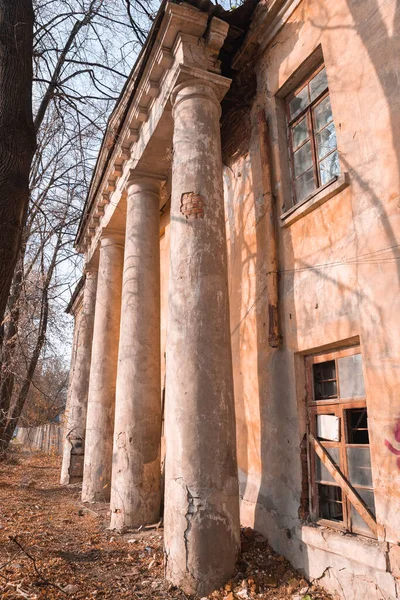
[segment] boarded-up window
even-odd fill
[[[335,475],[331,473],[321,452],[328,456],[328,462],[332,462],[354,491],[370,515],[374,518],[375,510],[368,427],[368,419],[362,365],[362,357],[359,346],[331,353],[306,358],[309,424],[311,437],[318,441],[321,457],[317,454],[314,447],[310,444],[310,458],[311,504],[313,517],[324,524],[371,537],[373,533],[365,520],[365,512],[356,509],[348,496],[349,490],[339,483]]]

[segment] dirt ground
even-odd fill
[[[60,458],[28,452],[15,448],[5,462],[0,463],[0,599],[53,599],[57,598],[94,599],[127,599],[141,600],[166,598],[190,600],[183,592],[167,583],[163,578],[163,544],[161,527],[120,535],[108,530],[108,505],[81,505],[79,486],[64,487],[59,484]],[[330,600],[330,596],[317,587],[308,584],[283,557],[273,552],[264,538],[252,530],[246,528],[242,533],[242,554],[238,563],[235,577],[223,588],[214,592],[208,598],[216,600],[262,599],[269,600]]]

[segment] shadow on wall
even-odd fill
[[[277,547],[280,543],[280,526],[277,515],[289,515],[297,511],[297,482],[290,482],[290,473],[298,457],[298,430],[296,405],[288,400],[295,397],[292,374],[290,378],[287,373],[293,370],[293,360],[287,350],[272,350],[268,345],[268,311],[266,293],[266,258],[265,253],[266,219],[261,178],[260,152],[257,127],[252,125],[251,106],[254,102],[255,85],[251,102],[247,99],[247,110],[241,110],[240,118],[234,119],[230,112],[222,126],[225,170],[225,182],[229,259],[233,365],[235,377],[235,389],[240,491],[242,502],[252,511],[255,528],[263,532],[276,530],[275,539],[269,539]],[[290,31],[291,47],[296,44],[299,24],[294,24]],[[294,278],[293,273],[285,282],[289,288]],[[288,444],[293,446],[292,456],[285,450]],[[292,311],[293,327],[295,328],[295,312]]]
[[[379,276],[381,270],[394,273],[390,288],[397,299],[400,280],[399,232],[394,230],[392,218],[399,214],[400,204],[399,182],[400,178],[400,85],[399,77],[400,61],[400,0],[387,4],[386,9],[394,4],[394,12],[384,17],[377,0],[370,0],[361,4],[351,0],[346,0],[355,28],[379,82],[389,116],[392,148],[388,151],[389,157],[381,159],[386,169],[395,164],[395,185],[382,190],[386,197],[380,197],[373,189],[377,187],[374,181],[369,181],[348,163],[346,156],[340,158],[368,202],[368,209],[372,211],[384,234],[381,238],[389,252],[379,253],[373,252],[363,258]],[[367,358],[367,384],[375,391],[368,400],[374,402],[372,418],[377,420],[371,441],[376,444],[379,469],[375,474],[380,490],[377,509],[385,521],[391,525],[387,529],[389,539],[400,541],[399,535],[400,527],[400,470],[395,456],[386,449],[383,432],[392,433],[394,441],[400,417],[400,404],[398,398],[400,379],[398,371],[399,347],[395,347],[390,338],[398,325],[398,310],[388,297],[388,305],[383,318],[373,310],[368,311],[374,303],[364,301],[365,308],[364,325],[362,333],[364,344],[370,348],[370,354]],[[370,283],[369,297],[375,293],[378,302],[382,301],[382,290],[377,276],[370,282],[365,267],[360,265],[358,275],[360,286]],[[363,221],[357,218],[358,236],[368,237],[368,230],[362,226]],[[388,335],[375,335],[381,326]],[[386,182],[385,171],[382,168],[382,184]],[[392,20],[390,32],[389,15]],[[383,416],[383,429],[380,420]],[[384,400],[379,396],[383,393]],[[390,220],[389,209],[392,214]]]
[[[341,152],[342,169],[350,174],[351,189],[344,193],[352,215],[339,243],[338,238],[327,236],[326,244],[318,249],[321,255],[331,254],[330,265],[321,265],[312,252],[304,253],[300,239],[294,237],[289,227],[280,237],[280,310],[284,341],[283,348],[272,350],[268,345],[265,258],[265,224],[260,177],[261,169],[256,127],[252,127],[252,136],[247,149],[227,162],[225,183],[228,194],[227,211],[232,333],[241,497],[255,502],[254,528],[268,534],[271,545],[308,570],[307,548],[301,541],[299,514],[302,487],[301,446],[306,429],[306,413],[304,373],[297,373],[298,330],[321,328],[315,336],[302,334],[304,339],[321,340],[306,350],[312,353],[325,344],[337,343],[344,339],[342,323],[347,317],[353,320],[361,339],[371,431],[372,455],[377,454],[373,468],[375,489],[387,490],[378,503],[378,515],[385,521],[390,512],[390,504],[400,493],[387,483],[397,464],[397,454],[390,451],[389,445],[378,435],[383,393],[385,417],[393,431],[392,448],[396,438],[396,424],[400,421],[394,367],[399,355],[383,332],[393,333],[393,314],[383,304],[379,282],[391,268],[395,276],[392,285],[398,287],[400,279],[399,241],[392,223],[393,214],[399,207],[398,186],[385,196],[378,194],[376,182],[369,177],[368,166],[353,159],[353,152]],[[354,30],[363,42],[366,55],[377,75],[389,111],[393,146],[388,153],[395,152],[397,173],[400,178],[400,86],[397,74],[400,44],[400,1],[396,2],[392,38],[388,33],[375,0],[362,3],[344,0],[354,20]],[[258,398],[247,396],[246,354],[253,334],[256,340],[257,382],[251,389],[258,392]],[[325,26],[312,23],[319,32],[318,40],[326,46],[325,33],[334,29],[329,26],[330,14],[326,14]],[[285,47],[286,59],[297,41],[301,22],[296,24],[292,43]],[[322,289],[327,304],[318,311],[318,295]],[[369,238],[370,228],[375,233],[380,230],[377,241]],[[363,143],[362,132],[354,142],[358,149]],[[260,469],[256,497],[254,487],[258,467]],[[258,459],[253,448],[260,436]],[[327,231],[330,225],[322,214],[321,220]],[[254,276],[253,288],[244,281]],[[257,424],[254,412],[255,404],[259,411]],[[324,343],[324,327],[330,330]],[[331,215],[335,200],[325,214]],[[305,227],[303,231],[312,236],[313,232]],[[351,28],[348,33],[341,31],[340,35],[352,35]],[[339,264],[344,255],[348,263]],[[255,241],[248,233],[254,231]],[[369,210],[372,216],[363,218]],[[250,128],[250,115],[246,124]]]

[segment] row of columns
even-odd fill
[[[61,475],[61,484],[75,483],[82,480],[88,398],[89,380],[91,360],[98,272],[96,267],[86,268],[82,305],[79,315],[76,316],[74,337],[73,352],[65,420],[65,429]]]
[[[220,142],[220,102],[213,83],[195,79],[179,85],[172,95],[174,125],[170,241],[169,311],[167,337],[165,433],[166,439],[164,524],[166,577],[189,593],[208,594],[232,575],[239,548],[239,505],[232,366],[230,339],[226,241],[222,181],[222,164]],[[83,381],[83,370],[75,372],[83,403],[86,384],[87,412],[82,499],[89,502],[110,500],[112,528],[136,527],[159,519],[161,493],[160,452],[161,432],[160,329],[159,178],[133,172],[127,188],[127,215],[125,235],[105,230],[101,239],[96,296],[92,295],[91,315],[95,304],[92,343],[85,337],[90,377]],[[70,394],[70,403],[77,401],[78,394]]]

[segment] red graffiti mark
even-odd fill
[[[394,454],[398,456],[400,456],[400,450],[395,449],[393,445],[386,439],[385,438],[384,442],[387,448]]]
[[[394,455],[399,457],[396,462],[398,468],[400,471],[400,450],[396,449],[389,440],[385,439],[384,441],[385,445],[389,450]],[[400,443],[400,421],[398,421],[395,427],[394,432],[394,437],[396,441]]]

